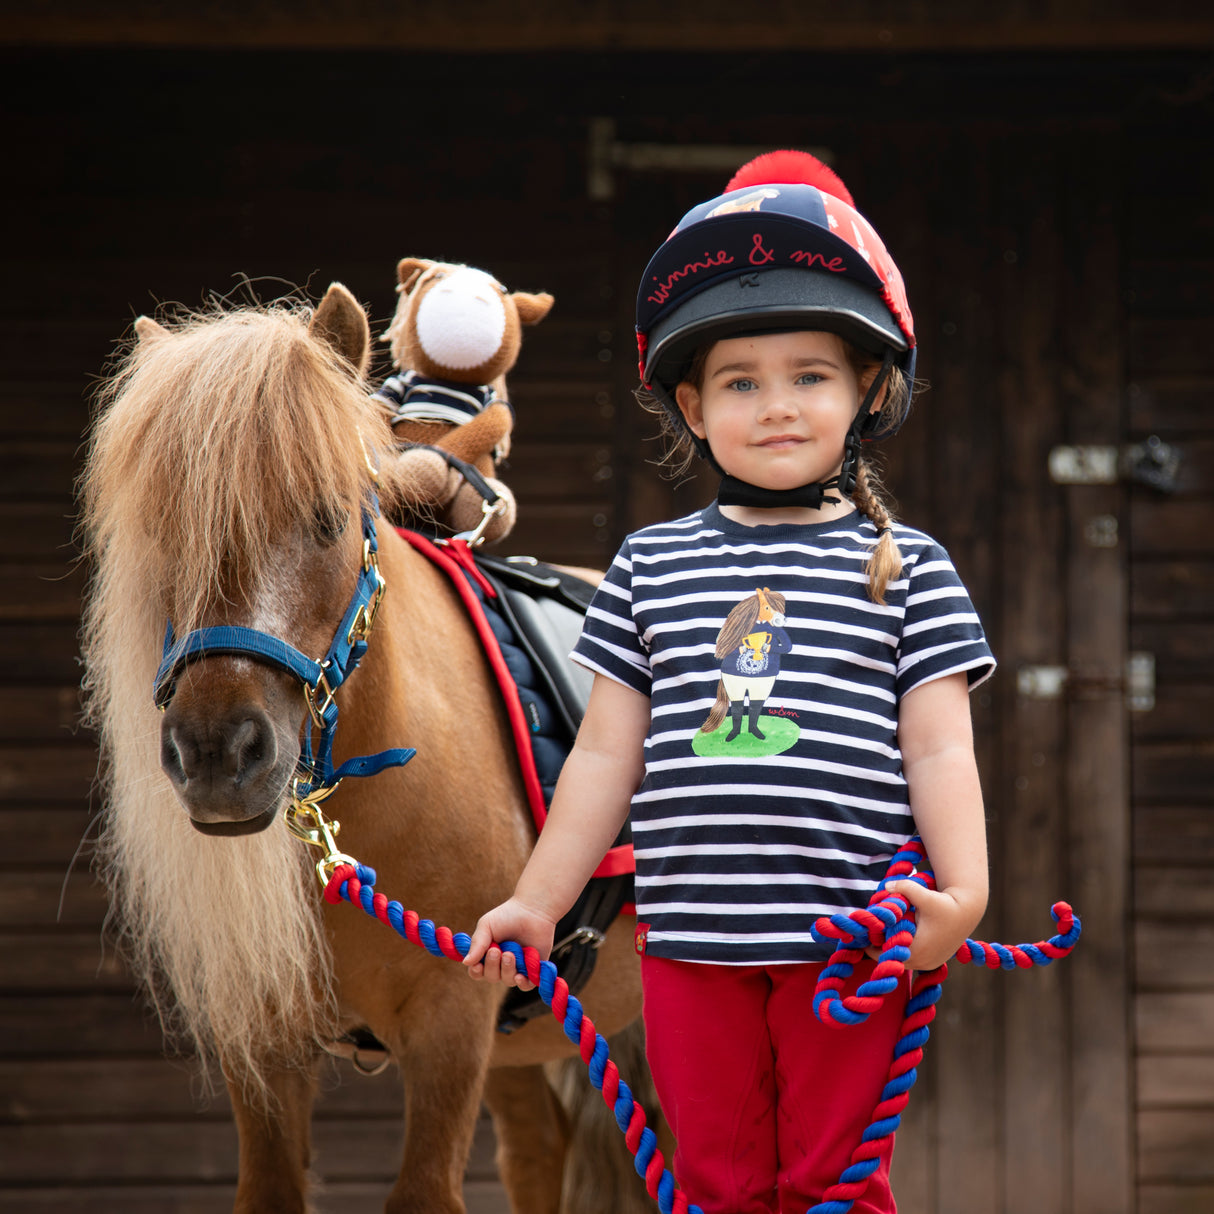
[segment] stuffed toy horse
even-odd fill
[[[521,346],[521,326],[538,324],[554,303],[550,294],[509,293],[492,276],[476,268],[405,257],[397,265],[399,298],[393,321],[381,339],[389,343],[397,374],[388,378],[376,394],[392,408],[392,426],[399,443],[400,481],[410,487],[403,524],[434,524],[457,533],[477,533],[486,543],[501,539],[512,530],[518,510],[512,493],[495,475],[499,462],[509,454],[513,413],[506,397],[505,376],[515,363]]]

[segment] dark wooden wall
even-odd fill
[[[1210,206],[1210,179],[1202,149],[1210,147],[1211,125],[1191,108],[1175,104],[1164,128],[1133,131],[1135,173],[1127,184],[1126,273],[1127,429],[1135,442],[1156,434],[1183,452],[1177,493],[1167,496],[1136,488],[1130,499],[1130,646],[1155,657],[1158,683],[1155,708],[1133,716],[1132,747],[1138,1144],[1141,1214],[1193,1214],[1214,1209],[1214,581],[1214,226]]]
[[[552,291],[557,307],[527,338],[512,387],[519,418],[510,474],[523,515],[510,546],[547,558],[602,564],[627,530],[694,504],[712,489],[700,478],[677,489],[654,472],[653,427],[633,405],[632,294],[641,265],[684,207],[718,189],[728,169],[641,168],[629,148],[824,146],[906,271],[931,388],[889,454],[888,480],[909,521],[941,537],[968,581],[1004,669],[973,703],[994,853],[995,895],[983,935],[1020,941],[1045,933],[1048,902],[1068,893],[1087,916],[1088,936],[1072,961],[1032,975],[964,972],[951,979],[897,1159],[905,1211],[1193,1212],[1214,1203],[1214,933],[1210,675],[1212,596],[1209,287],[1214,249],[1202,172],[1212,129],[1207,63],[1199,54],[986,54],[489,55],[42,48],[0,51],[10,166],[0,396],[0,824],[10,842],[0,866],[0,1209],[220,1210],[230,1191],[236,1157],[221,1097],[198,1113],[186,1070],[160,1061],[160,1039],[99,932],[104,906],[88,871],[95,751],[74,727],[79,570],[72,561],[73,491],[91,381],[134,316],[160,302],[253,290],[266,299],[297,283],[317,298],[332,278],[348,282],[382,330],[393,308],[394,260],[408,253],[483,264],[514,288]],[[395,1166],[399,1103],[389,1082],[344,1082],[322,1104],[320,1169],[344,1209],[371,1209]],[[1184,450],[1180,493],[1052,483],[1047,454],[1058,443],[1118,443],[1156,433]],[[1116,680],[1127,649],[1155,652],[1160,683],[1155,710],[1130,715]],[[1017,670],[1036,663],[1084,668],[1057,702],[1019,695]],[[488,1214],[498,1198],[484,1141],[470,1173],[470,1196]],[[1089,543],[1091,520],[1108,516],[1119,526],[1115,547]],[[590,195],[596,164],[610,184]]]

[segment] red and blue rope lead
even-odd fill
[[[819,979],[813,1001],[814,1012],[823,1023],[842,1027],[863,1023],[901,983],[916,929],[913,907],[901,896],[884,892],[891,881],[912,880],[932,890],[936,887],[922,842],[916,835],[895,855],[865,910],[818,919],[812,931],[817,940],[836,940],[836,949]],[[886,1142],[895,1134],[915,1081],[948,968],[946,964],[916,975],[885,1086],[848,1167],[807,1214],[847,1214],[877,1169]],[[1007,968],[1047,965],[1072,951],[1082,927],[1068,903],[1058,902],[1050,911],[1061,932],[1046,941],[1009,947],[967,939],[956,955],[960,962]],[[870,979],[859,986],[854,996],[842,996],[844,985],[868,947],[884,947]]]
[[[916,929],[913,909],[903,897],[885,892],[888,882],[908,879],[935,888],[922,843],[916,836],[895,856],[866,909],[818,920],[813,929],[816,939],[837,941],[835,951],[820,977],[813,1000],[814,1012],[825,1025],[844,1026],[863,1023],[901,983]],[[609,1057],[609,1047],[551,962],[540,960],[537,950],[508,941],[497,946],[513,955],[578,1050],[592,1082],[612,1111],[634,1161],[634,1165],[662,1214],[703,1214],[678,1188],[640,1106]],[[916,975],[884,1088],[848,1167],[807,1214],[847,1214],[879,1166],[885,1143],[896,1131],[913,1086],[948,970],[946,966]],[[470,948],[471,936],[435,924],[374,890],[376,872],[367,866],[340,863],[323,891],[326,902],[349,901],[436,957],[462,960]],[[1070,952],[1080,936],[1081,922],[1066,902],[1058,902],[1050,912],[1061,930],[1047,941],[1011,946],[966,940],[956,956],[960,962],[1007,969],[1046,965]],[[848,997],[841,992],[868,947],[883,948],[871,978]]]
[[[650,1196],[657,1202],[661,1214],[703,1214],[699,1207],[689,1203],[666,1166],[654,1132],[646,1123],[646,1115],[609,1057],[609,1046],[550,961],[541,961],[537,950],[508,941],[498,945],[504,951],[510,951],[561,1024],[567,1037],[577,1046],[592,1082],[612,1112]],[[404,938],[438,956],[461,961],[471,945],[470,935],[433,924],[374,890],[375,871],[364,865],[338,864],[324,891],[325,900],[335,904],[344,898],[387,925]]]

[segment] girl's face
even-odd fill
[[[846,435],[876,368],[857,374],[841,337],[819,331],[797,331],[721,340],[712,347],[705,362],[702,386],[684,382],[676,388],[676,401],[692,432],[706,441],[720,466],[735,478],[767,489],[784,490],[828,480],[840,471]]]

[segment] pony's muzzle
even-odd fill
[[[161,766],[195,823],[241,822],[260,817],[280,802],[283,785],[279,765],[279,747],[273,725],[268,715],[259,707],[244,705],[219,716],[204,718],[168,710],[161,722]]]

